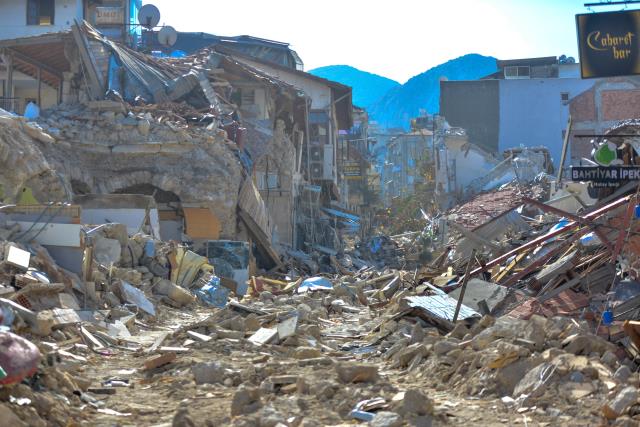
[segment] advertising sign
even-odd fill
[[[623,165],[623,160],[619,157],[619,153],[615,144],[605,141],[597,148],[593,154],[593,158],[598,165],[596,166],[575,166],[571,167],[571,177],[572,181],[590,181],[594,187],[601,187],[616,186],[622,182],[640,180],[640,166],[627,166]]]
[[[351,180],[361,179],[361,172],[360,163],[356,161],[345,161],[343,164],[343,175],[345,179],[353,179]]]
[[[119,24],[124,25],[124,9],[121,7],[96,7],[96,25],[102,25]]]
[[[576,15],[576,19],[579,49],[579,54],[582,78],[592,78],[631,75],[640,74],[640,9],[627,11],[582,14]]]

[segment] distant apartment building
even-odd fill
[[[579,66],[574,59],[563,57],[547,57],[497,61],[498,71],[479,80],[471,81],[441,81],[440,112],[451,126],[460,127],[466,130],[470,142],[492,153],[500,153],[509,148],[522,146],[527,147],[545,146],[549,148],[551,155],[556,163],[560,160],[563,138],[569,115],[569,101],[577,95],[592,87],[598,80],[581,80]]]
[[[387,144],[386,153],[382,174],[382,194],[385,206],[390,206],[394,200],[403,198],[414,194],[417,185],[423,183],[425,178],[422,174],[424,162],[433,158],[432,152],[433,142],[433,132],[426,129],[416,129],[411,132],[392,137]]]
[[[62,31],[70,29],[75,20],[86,20],[103,34],[113,40],[123,42],[130,42],[139,36],[138,13],[142,5],[142,0],[5,0],[0,2],[0,40],[18,38]]]

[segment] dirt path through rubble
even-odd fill
[[[283,375],[303,378],[308,389],[307,393],[299,393],[299,386],[295,389],[283,387],[270,394],[262,393],[263,404],[274,408],[273,420],[263,425],[276,425],[279,418],[307,426],[359,424],[357,420],[342,419],[337,415],[347,413],[360,400],[381,396],[391,400],[393,395],[410,388],[420,389],[434,401],[435,411],[433,425],[466,425],[490,426],[513,425],[555,425],[533,409],[522,413],[507,409],[499,399],[466,399],[448,391],[443,387],[435,387],[428,371],[408,372],[395,369],[386,369],[385,362],[375,359],[370,361],[379,364],[381,377],[375,384],[336,385],[331,379],[335,376],[333,366],[299,366],[299,359],[289,357],[275,346],[260,348],[231,338],[190,345],[191,351],[178,355],[176,361],[147,373],[141,369],[148,354],[118,352],[114,356],[91,355],[82,375],[93,378],[93,388],[108,379],[128,381],[130,388],[117,388],[114,395],[96,395],[102,402],[99,412],[88,407],[85,412],[92,425],[170,426],[181,406],[187,409],[185,417],[180,417],[177,425],[186,426],[253,425],[250,420],[229,416],[233,397],[240,383],[251,382],[256,378],[242,378],[231,384],[208,384],[196,385],[190,368],[194,363],[216,361],[240,372],[249,371],[256,377]],[[131,338],[148,348],[162,332],[184,329],[207,317],[211,310],[202,309],[194,312],[165,311],[162,319],[149,330],[140,329],[140,334]],[[359,360],[362,356],[350,356],[346,354],[334,357],[339,360]],[[179,346],[181,341],[168,337],[163,345]]]

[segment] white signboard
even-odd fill
[[[124,24],[124,9],[121,7],[96,7],[96,17],[95,21],[96,25],[111,24]]]

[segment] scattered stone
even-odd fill
[[[381,411],[376,413],[376,414],[370,422],[369,425],[372,427],[398,427],[402,426],[403,421],[401,416],[396,413],[392,412],[385,411]]]
[[[261,401],[261,394],[259,388],[241,386],[236,392],[233,397],[231,405],[231,415],[233,416],[244,415],[256,412],[262,406]]]
[[[295,351],[293,357],[297,359],[308,359],[317,358],[322,356],[322,352],[319,349],[311,347],[298,347]]]
[[[443,355],[448,353],[458,348],[457,342],[453,342],[448,340],[443,340],[434,344],[433,349],[434,354],[437,355]]]
[[[181,405],[177,410],[172,421],[172,427],[197,427],[190,415],[187,407]]]
[[[621,382],[627,382],[631,376],[632,372],[630,368],[626,365],[623,365],[618,368],[614,374],[613,378],[618,381]]]
[[[375,382],[378,378],[378,367],[375,365],[356,363],[342,362],[344,363],[338,363],[335,368],[339,379],[344,383],[367,382]]]
[[[602,409],[603,415],[608,419],[613,420],[624,414],[629,408],[637,402],[638,396],[638,390],[634,387],[626,387],[618,393],[615,398],[604,405]]]
[[[424,357],[428,354],[428,349],[424,344],[420,343],[416,343],[409,346],[399,351],[393,358],[401,367],[407,366],[417,355]]]
[[[611,351],[606,351],[602,356],[600,360],[601,360],[601,362],[610,367],[615,367],[618,361],[618,357]]]
[[[513,394],[516,398],[523,394],[534,398],[542,395],[555,373],[556,366],[549,363],[543,363],[526,373],[526,374],[515,387]]]
[[[424,330],[423,329],[419,323],[416,323],[412,329],[410,341],[411,344],[420,343],[422,342],[425,336]]]
[[[207,362],[203,363],[199,363],[192,366],[191,370],[194,376],[196,384],[208,384],[223,383],[225,379],[226,370],[220,363],[216,362]]]
[[[422,415],[433,415],[433,401],[417,389],[409,389],[403,393],[404,395],[396,411],[406,417],[408,414]]]

